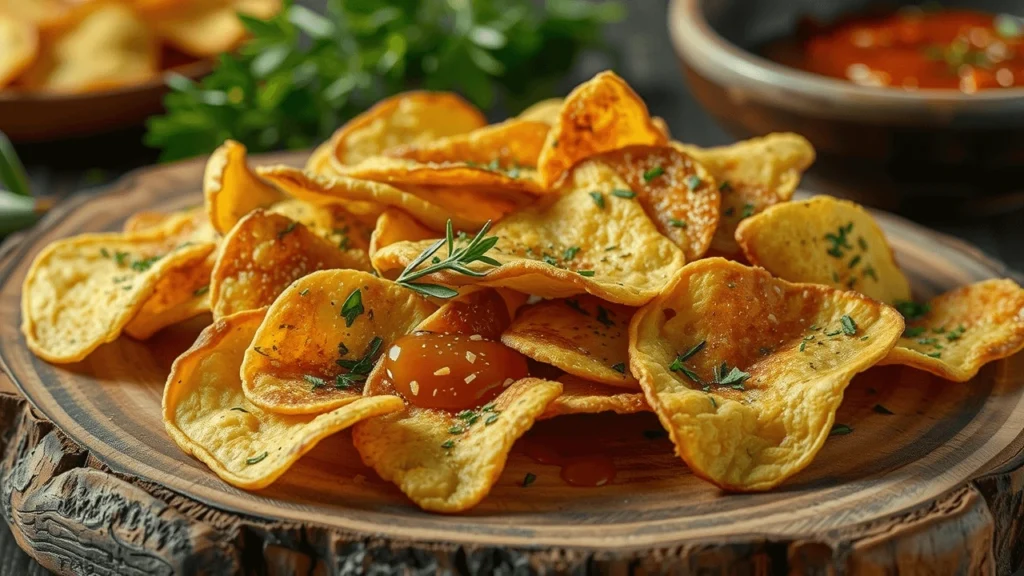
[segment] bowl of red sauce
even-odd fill
[[[668,14],[671,37],[693,95],[723,126],[741,137],[776,131],[793,131],[805,135],[817,148],[820,160],[813,176],[836,192],[891,209],[912,212],[922,207],[921,197],[959,199],[1024,190],[1024,4],[1020,0],[882,4],[860,0],[671,0]],[[953,202],[925,205],[924,210],[959,205]]]

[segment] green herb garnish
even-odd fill
[[[618,189],[614,189],[611,193],[612,195],[620,198],[629,199],[635,198],[636,193],[630,190]]]
[[[450,219],[447,226],[446,237],[437,241],[412,260],[394,282],[424,295],[445,299],[458,295],[458,291],[445,286],[414,282],[423,277],[440,271],[451,271],[468,276],[481,277],[486,274],[468,268],[469,264],[479,262],[497,267],[501,263],[485,254],[498,243],[498,236],[487,237],[486,234],[492,224],[488,220],[467,245],[461,248],[455,248]],[[446,244],[448,248],[448,256],[437,263],[433,263],[419,270],[415,269],[426,261]]]
[[[853,432],[853,428],[847,425],[843,424],[834,424],[830,431],[829,436],[840,436],[849,434]]]
[[[603,194],[599,192],[589,192],[590,195],[594,202],[599,208],[603,209],[605,206],[605,200]]]
[[[294,221],[290,221],[285,228],[278,232],[277,236],[278,240],[282,239],[287,235],[294,231],[296,228],[298,223]]]
[[[903,315],[906,320],[912,321],[920,318],[926,315],[930,312],[930,305],[927,303],[918,303],[911,301],[897,301],[894,305],[897,310]]]
[[[247,458],[245,461],[246,465],[253,465],[258,463],[264,460],[268,456],[268,452],[266,451],[261,454],[253,457]]]
[[[686,178],[685,183],[687,187],[690,191],[695,191],[703,183],[699,176],[691,175]]]
[[[522,482],[522,487],[527,487],[531,485],[537,478],[535,474],[527,472]]]
[[[302,377],[304,380],[312,385],[312,390],[316,390],[327,385],[326,381],[324,379],[310,375],[304,374]]]
[[[341,316],[345,318],[346,323],[346,327],[351,327],[355,320],[359,315],[363,314],[365,310],[363,306],[360,289],[357,289],[350,293],[343,304],[341,311]]]
[[[842,329],[845,334],[849,336],[854,336],[857,332],[857,326],[854,320],[848,315],[843,315],[840,320],[841,320]]]
[[[201,296],[209,292],[210,286],[211,285],[207,284],[197,289],[193,292],[193,296]]]
[[[622,374],[625,374],[626,368],[625,363],[621,362],[611,366],[612,369]]]
[[[582,276],[587,277],[592,277],[596,274],[594,270],[578,270],[577,273]]]
[[[877,403],[873,408],[874,412],[885,415],[894,415],[894,413],[882,405]]]
[[[602,306],[598,305],[596,318],[598,322],[599,322],[605,326],[608,327],[614,326],[614,322],[609,317],[609,311]]]
[[[563,256],[563,260],[572,260],[580,250],[580,247],[576,246],[570,246],[564,251]]]
[[[646,171],[643,174],[643,178],[645,182],[649,183],[655,178],[664,174],[664,169],[660,166],[656,166]]]
[[[358,383],[362,383],[366,378],[373,367],[376,358],[379,352],[383,342],[382,337],[376,336],[369,344],[363,356],[354,360],[339,359],[335,363],[349,372],[337,375],[335,385],[336,389],[347,389]],[[340,350],[342,345],[338,345]]]
[[[671,226],[685,229],[688,225],[686,221],[679,219],[671,219],[669,223]]]
[[[729,368],[726,362],[723,361],[714,371],[714,383],[723,386],[728,386],[734,389],[740,390],[744,390],[744,382],[749,379],[751,375],[735,367]]]

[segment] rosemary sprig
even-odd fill
[[[487,221],[480,230],[465,247],[455,248],[455,240],[451,220],[447,220],[446,237],[438,240],[426,249],[409,264],[396,279],[396,283],[424,295],[447,299],[458,295],[458,291],[445,286],[416,282],[416,280],[437,272],[450,271],[473,277],[481,277],[486,274],[470,269],[468,265],[478,261],[493,266],[499,266],[500,262],[484,254],[495,246],[498,240],[497,236],[485,237],[491,226],[491,221]],[[443,246],[447,246],[448,257],[416,271],[416,268],[433,256]]]

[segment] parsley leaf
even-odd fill
[[[365,310],[363,306],[360,289],[356,289],[348,296],[343,304],[341,311],[341,316],[345,318],[346,323],[346,327],[351,327],[355,320],[359,315],[363,314]]]

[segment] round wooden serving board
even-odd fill
[[[931,573],[1010,573],[1021,566],[1024,475],[1024,355],[988,366],[969,384],[950,383],[904,367],[877,368],[857,377],[847,391],[836,421],[853,427],[853,434],[830,438],[811,466],[775,491],[757,494],[728,494],[693,476],[673,451],[653,416],[573,416],[540,423],[517,446],[493,492],[476,508],[460,516],[425,513],[362,464],[347,432],[325,440],[272,487],[256,493],[234,489],[178,449],[165,433],[159,410],[163,385],[172,360],[188,347],[206,319],[169,329],[144,343],[123,336],[76,365],[54,366],[32,356],[19,333],[21,284],[32,257],[50,241],[78,233],[119,229],[126,217],[140,210],[174,211],[200,203],[201,161],[140,171],[101,195],[71,201],[4,257],[0,277],[0,359],[7,374],[36,409],[20,404],[13,394],[0,395],[0,421],[11,429],[0,474],[0,506],[21,545],[47,567],[65,573],[136,574],[337,574],[364,571],[394,573],[589,572],[867,573],[922,570]],[[920,298],[960,285],[1008,273],[1001,266],[959,242],[889,216],[878,216]],[[522,452],[522,442],[545,442],[566,436],[613,457],[619,472],[613,484],[597,488],[570,487],[560,480],[558,467],[535,463]],[[297,163],[301,158],[289,154],[261,160]],[[527,472],[537,475],[533,485],[522,487]]]

